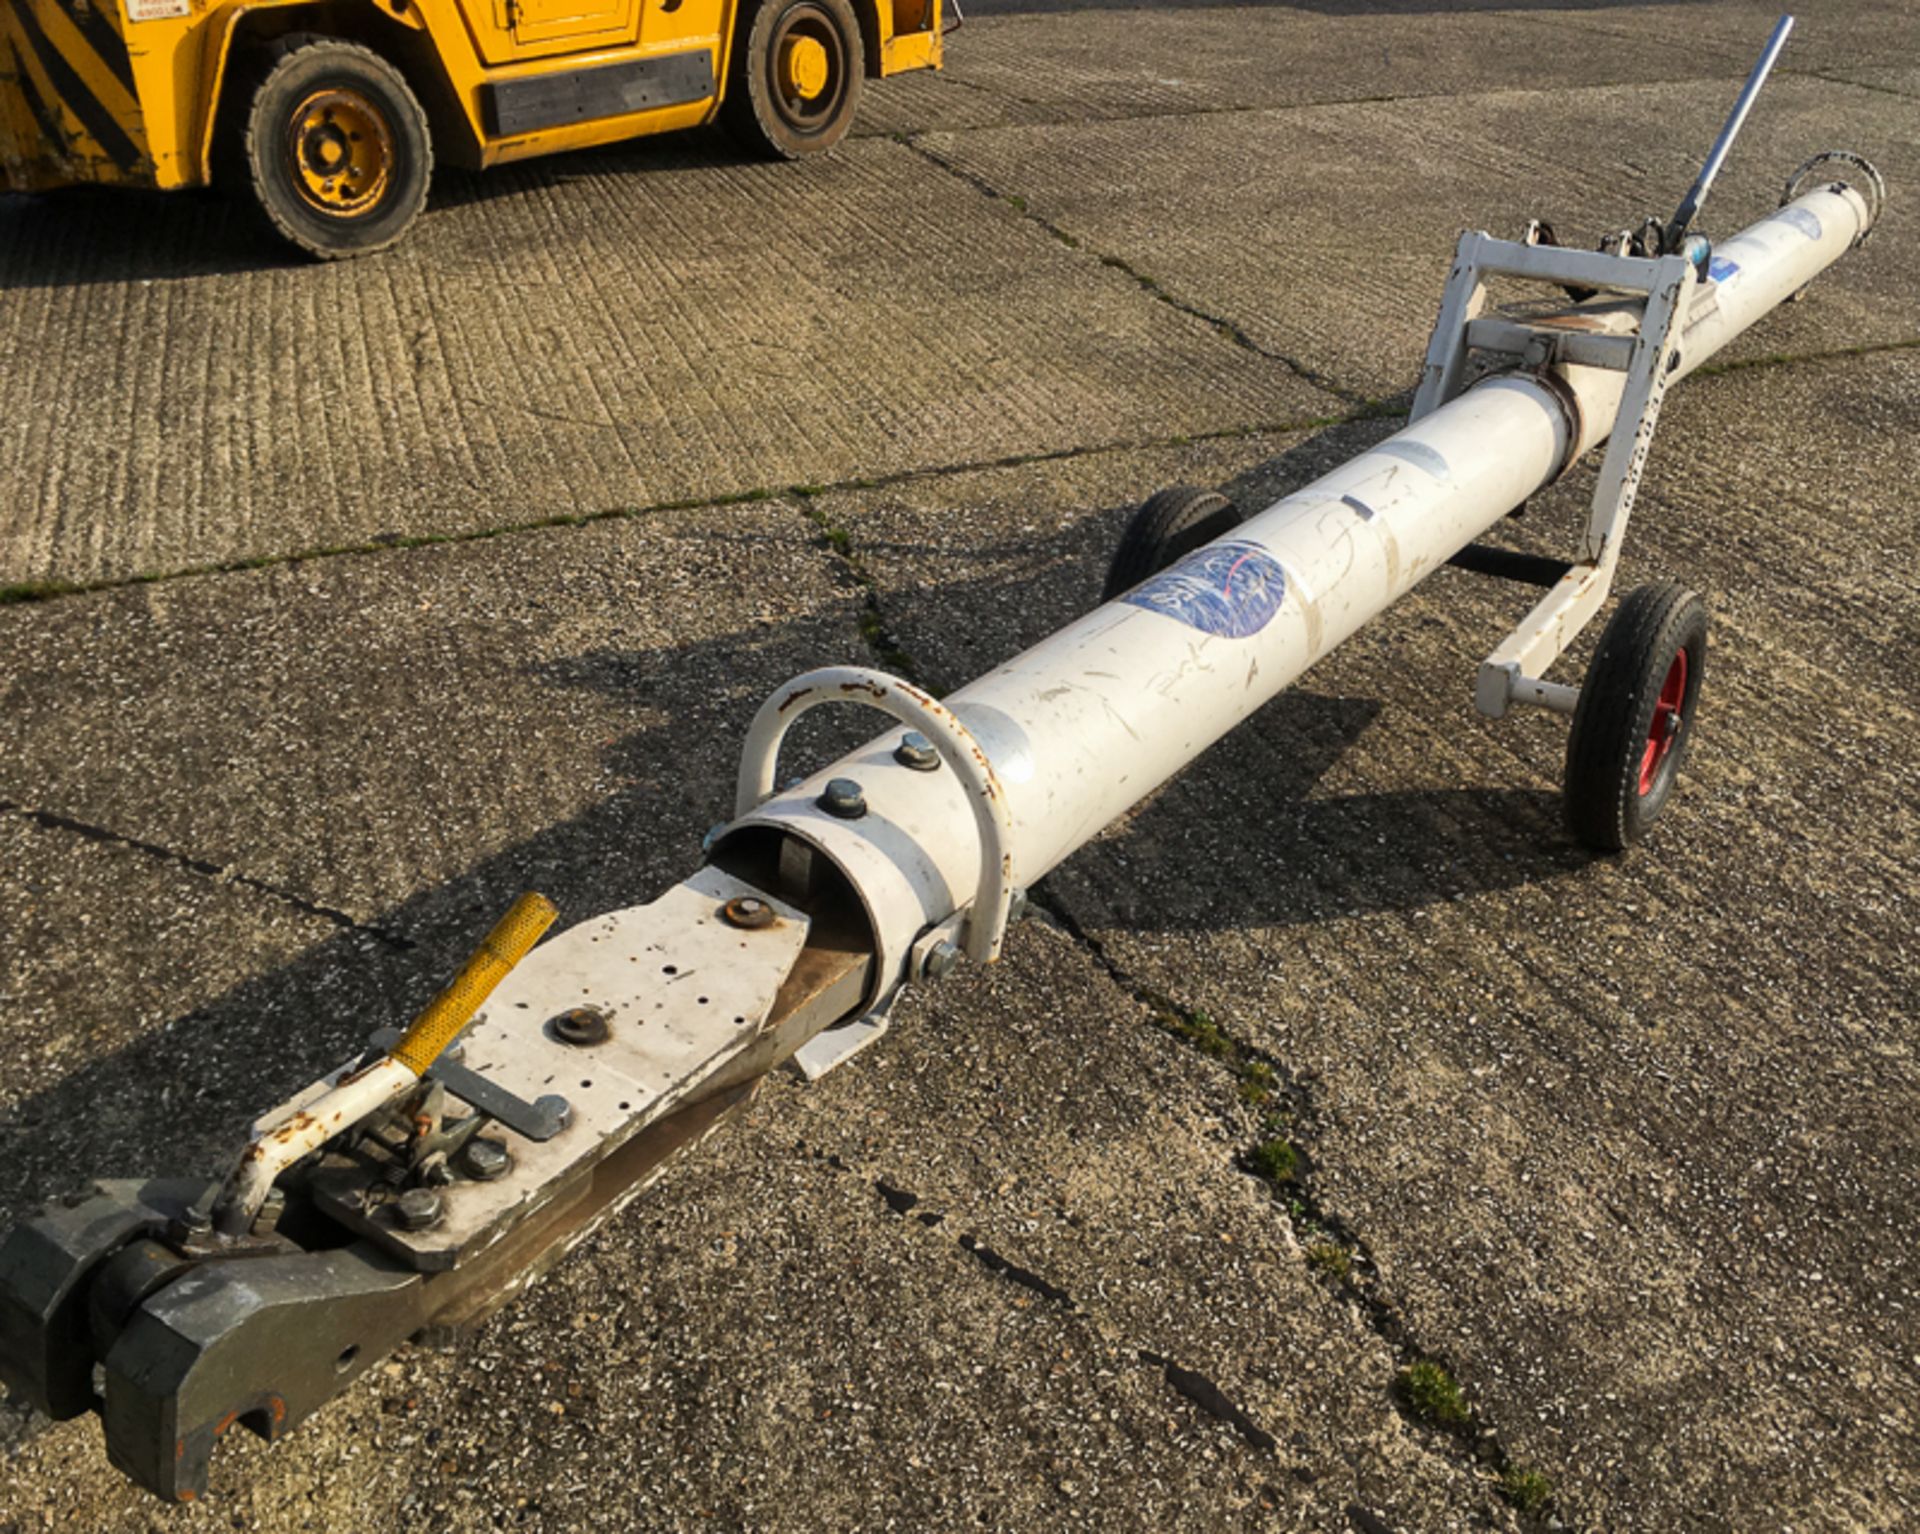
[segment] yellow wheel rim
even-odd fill
[[[370,98],[351,88],[334,87],[313,91],[296,108],[289,121],[287,151],[292,164],[294,186],[310,207],[333,217],[356,217],[378,204],[389,186],[395,159],[394,135],[384,112]]]
[[[784,92],[789,98],[810,101],[817,98],[827,87],[830,74],[830,61],[826,47],[816,38],[804,35],[789,35],[782,43],[780,62],[780,77]]]

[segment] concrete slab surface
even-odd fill
[[[1669,404],[1642,491],[1621,583],[1673,576],[1708,595],[1716,627],[1700,742],[1669,820],[1626,858],[1591,859],[1559,829],[1563,721],[1472,714],[1471,672],[1531,595],[1445,571],[1048,879],[1001,966],[908,994],[886,1039],[810,1089],[785,1076],[516,1304],[446,1352],[410,1344],[280,1445],[223,1444],[207,1503],[162,1510],[110,1470],[93,1429],[0,1407],[0,1530],[748,1530],[1877,1531],[1920,1521],[1916,901],[1920,901],[1920,629],[1920,312],[1913,296],[1920,45],[1909,7],[1849,0],[1812,7],[1709,208],[1712,228],[1770,207],[1786,169],[1834,143],[1868,152],[1894,185],[1882,231]],[[727,812],[740,734],[765,693],[813,664],[868,661],[948,690],[1092,605],[1131,507],[1165,483],[1217,485],[1257,508],[1394,429],[1378,407],[1412,380],[1456,229],[1551,217],[1569,239],[1672,206],[1774,15],[1762,0],[1640,5],[978,0],[944,74],[881,82],[853,144],[825,162],[760,167],[700,135],[442,182],[410,241],[382,259],[316,269],[286,263],[216,200],[0,198],[0,588],[0,711],[0,1224],[93,1175],[218,1171],[254,1114],[421,1006],[515,893],[540,887],[573,919],[645,899],[695,865],[701,832]],[[1561,552],[1592,482],[1581,469],[1500,530],[1516,547]],[[1460,1383],[1470,1420],[1449,1429],[1411,1403],[1405,1370],[1436,1363]],[[810,715],[794,748],[801,767],[863,736],[864,718]]]
[[[1594,47],[1592,35],[1570,32],[1564,11],[1504,12],[1432,6],[1369,13],[1294,6],[1074,6],[1059,12],[1023,4],[968,9],[983,22],[954,39],[943,75],[899,82],[878,94],[871,131],[918,131],[1178,116],[1349,100],[1383,100],[1455,93],[1466,80],[1477,90],[1508,88],[1543,90],[1628,82],[1743,76],[1758,42],[1729,47],[1702,34],[1655,38],[1631,32]]]
[[[293,266],[222,203],[185,198],[76,196],[0,203],[0,291],[7,294],[0,360],[19,406],[0,442],[0,476],[12,488],[0,537],[0,581],[90,581],[395,538],[466,533],[540,520],[1235,425],[1265,425],[1325,413],[1331,399],[1167,307],[1140,304],[1131,280],[1075,253],[907,148],[868,140],[825,160],[789,168],[742,162],[735,151],[696,144],[618,149],[450,184],[405,244],[378,262]],[[130,211],[149,231],[135,246],[115,237]],[[766,228],[805,232],[803,238],[755,239]]]
[[[823,551],[818,530],[793,506],[753,505],[608,521],[558,538],[519,533],[464,545],[291,563],[258,571],[123,588],[78,602],[0,609],[0,642],[11,656],[0,695],[12,738],[0,769],[0,797],[229,867],[412,938],[414,917],[393,918],[394,908],[485,859],[525,854],[527,831],[597,817],[580,835],[620,839],[618,820],[688,826],[679,854],[730,810],[730,752],[765,691],[819,657],[858,647],[858,589]],[[580,854],[579,844],[535,855],[523,874],[559,872]],[[687,731],[708,741],[704,752],[689,749]]]
[[[1449,97],[1131,122],[925,135],[924,147],[1019,203],[1031,216],[1158,284],[1173,300],[1235,327],[1257,348],[1336,388],[1392,397],[1415,380],[1459,229],[1515,235],[1532,216],[1546,217],[1566,243],[1587,243],[1654,210],[1665,216],[1689,184],[1734,92],[1670,84],[1551,91],[1476,91]],[[1920,171],[1920,110],[1887,93],[1791,76],[1774,83],[1708,205],[1707,231],[1736,230],[1776,207],[1781,181],[1813,152],[1854,144],[1898,184]],[[1904,254],[1916,215],[1891,200],[1880,233],[1830,284],[1844,295],[1818,312],[1789,309],[1729,353],[1798,352],[1920,338],[1920,321]]]

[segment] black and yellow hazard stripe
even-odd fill
[[[104,9],[71,0],[0,0],[0,17],[18,69],[19,82],[36,123],[47,136],[50,158],[105,156],[123,173],[137,172],[147,159],[144,130],[125,38]]]
[[[68,138],[57,114],[39,92],[16,46],[9,42],[8,53],[13,65],[12,73],[29,112],[43,140],[55,153],[64,154],[68,147]]]

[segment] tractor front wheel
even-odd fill
[[[327,260],[372,253],[396,242],[425,205],[433,162],[427,115],[399,71],[368,48],[328,38],[297,36],[281,40],[266,54],[245,109],[240,146],[246,180],[260,210],[279,236],[315,258]]]

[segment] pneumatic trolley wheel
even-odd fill
[[[1598,851],[1619,851],[1639,838],[1664,809],[1689,746],[1706,661],[1708,612],[1700,597],[1673,582],[1635,588],[1623,601],[1605,629],[1581,690],[1569,738],[1564,799],[1569,828],[1582,843]]]
[[[1231,501],[1216,492],[1181,485],[1157,492],[1137,509],[1112,555],[1102,601],[1111,601],[1167,567],[1186,554],[1222,536],[1241,522],[1241,514]]]
[[[844,137],[857,111],[865,72],[865,56],[858,22],[849,0],[764,0],[736,25],[736,38],[720,116],[730,133],[749,149],[777,158],[790,159],[830,149]]]
[[[281,237],[315,258],[332,260],[381,250],[398,240],[425,204],[433,163],[427,115],[399,71],[369,48],[331,38],[297,35],[282,40],[259,61],[256,84],[244,105],[239,148],[244,179],[263,215]]]

